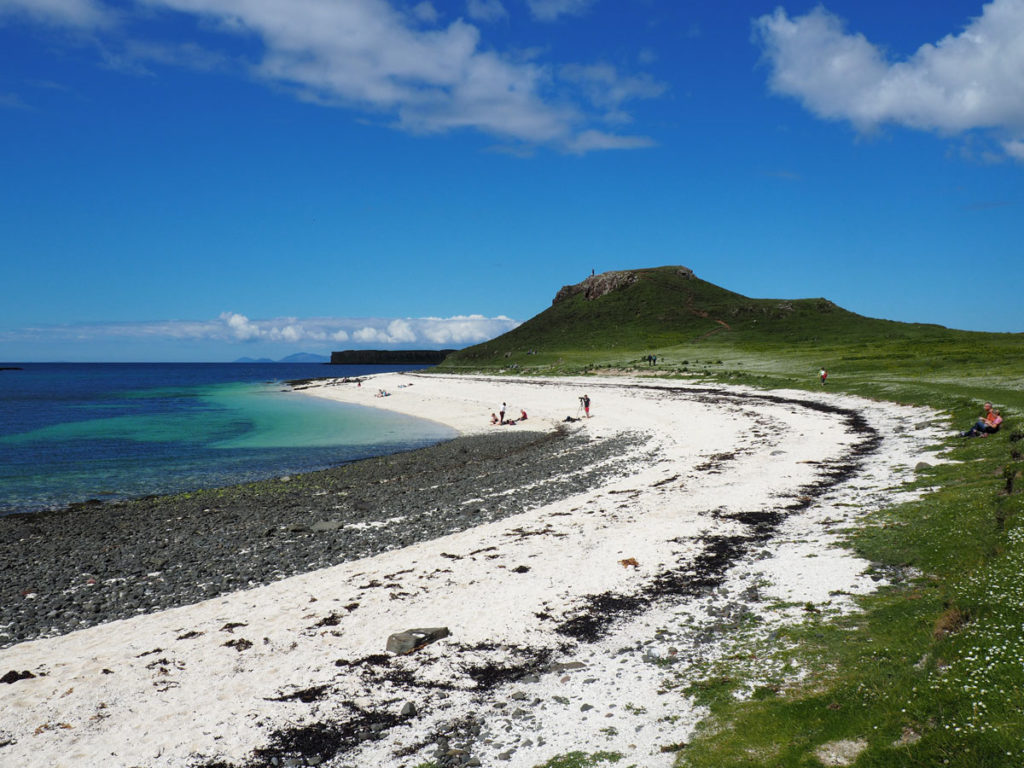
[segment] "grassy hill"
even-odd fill
[[[812,342],[837,332],[858,334],[865,338],[896,329],[900,324],[860,317],[824,299],[779,300],[771,299],[752,299],[697,278],[685,267],[662,267],[604,274],[586,280],[578,286],[566,286],[549,309],[495,340],[464,350],[456,358],[477,360],[504,351],[522,352],[533,347],[541,351],[589,350],[602,351],[614,346],[629,349],[650,349],[727,338],[734,344]],[[591,286],[596,288],[592,297],[586,294]]]
[[[648,354],[655,354],[670,368],[700,370],[702,365],[729,366],[742,363],[746,371],[779,372],[777,362],[784,359],[786,373],[825,367],[848,373],[878,370],[880,364],[886,368],[933,372],[959,363],[969,369],[997,361],[1024,348],[1024,335],[966,332],[929,324],[905,323],[865,317],[839,307],[826,299],[752,299],[700,279],[684,267],[666,267],[599,274],[560,291],[552,306],[515,329],[491,341],[461,350],[447,358],[442,370],[513,368],[528,372],[568,373],[602,366],[631,367]]]

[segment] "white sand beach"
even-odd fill
[[[411,768],[438,758],[437,734],[448,733],[452,761],[462,747],[477,765],[530,768],[571,750],[621,752],[626,766],[669,767],[703,713],[681,691],[703,677],[744,630],[765,635],[784,622],[801,621],[809,602],[822,611],[853,609],[852,596],[878,588],[863,562],[835,544],[864,512],[910,497],[898,489],[943,435],[940,413],[814,391],[763,392],[690,382],[606,376],[549,379],[388,374],[355,383],[326,382],[298,393],[406,413],[448,424],[465,435],[492,430],[579,430],[594,441],[625,433],[638,435],[628,474],[559,502],[449,536],[188,606],[0,650],[0,673],[28,671],[36,676],[0,686],[0,764],[7,766],[271,766],[269,746],[294,762],[281,764]],[[389,634],[423,627],[446,627],[450,635],[402,657],[385,652]],[[526,410],[529,420],[507,427],[488,423],[503,401],[511,418]],[[583,393],[592,398],[591,418],[571,422]],[[341,735],[354,733],[358,746],[338,748]]]

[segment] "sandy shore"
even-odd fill
[[[875,588],[866,563],[834,546],[840,531],[866,510],[902,499],[897,488],[943,434],[932,411],[814,392],[760,392],[646,379],[602,378],[540,380],[388,374],[357,385],[325,383],[304,392],[435,419],[464,433],[566,427],[597,441],[630,433],[630,471],[574,496],[452,535],[191,605],[0,650],[0,673],[13,681],[0,687],[0,763],[27,766],[416,766],[433,759],[444,765],[504,765],[528,768],[571,750],[620,752],[628,765],[668,766],[702,714],[680,691],[703,674],[743,627],[766,633],[783,621],[799,621],[807,602],[826,610],[849,610],[851,596]],[[446,627],[451,635],[406,656],[384,652],[390,634],[421,627]],[[513,416],[526,409],[529,421],[501,428],[487,422],[504,400]],[[592,398],[592,418],[566,423],[584,392]],[[508,456],[508,473],[516,473],[515,455]]]

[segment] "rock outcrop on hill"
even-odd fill
[[[555,304],[581,293],[588,300],[593,300],[619,289],[633,284],[639,279],[636,271],[610,271],[595,275],[591,275],[579,284],[562,286],[551,304]],[[693,271],[685,267],[677,267],[678,273],[689,279],[694,277]]]

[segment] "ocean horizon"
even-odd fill
[[[0,515],[58,509],[91,499],[116,500],[217,487],[321,469],[361,459],[432,445],[455,436],[454,430],[435,422],[294,393],[284,382],[315,377],[359,377],[376,373],[423,369],[423,365],[326,365],[319,363],[0,363],[20,370],[0,370]]]

